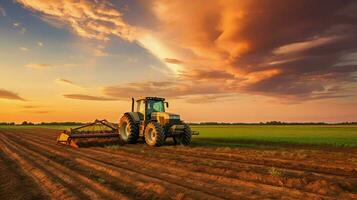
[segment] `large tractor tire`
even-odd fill
[[[175,139],[179,144],[184,145],[189,145],[191,143],[192,133],[190,126],[186,124],[182,124],[184,125],[184,127],[182,135],[176,136]]]
[[[165,141],[165,137],[163,128],[162,127],[159,123],[153,121],[148,123],[145,129],[145,139],[146,143],[150,146],[159,146],[163,145]]]
[[[136,143],[139,137],[139,131],[138,126],[134,121],[130,115],[131,114],[126,113],[120,120],[120,134],[123,140],[127,143],[133,144]]]

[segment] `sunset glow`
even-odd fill
[[[169,112],[178,113],[188,122],[214,121],[231,122],[290,121],[324,121],[328,122],[357,121],[357,2],[352,0],[341,1],[335,0],[318,1],[300,0],[233,0],[184,1],[155,0],[151,1],[135,0],[102,1],[98,0],[18,0],[0,2],[0,121],[14,122],[31,121],[35,122],[62,121],[92,121],[97,118],[116,122],[123,113],[130,110],[131,97],[148,96],[163,96],[170,102]]]

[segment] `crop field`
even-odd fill
[[[281,199],[357,199],[357,127],[349,126],[288,126],[284,127],[274,126],[193,126],[193,130],[199,130],[201,135],[194,137],[191,147],[169,145],[157,148],[151,148],[142,143],[122,146],[117,145],[97,146],[76,149],[55,144],[59,130],[36,127],[0,127],[0,199]],[[52,127],[62,129],[65,127]]]
[[[200,136],[196,138],[199,143],[205,142],[207,144],[223,146],[239,146],[252,144],[253,145],[261,145],[265,144],[269,145],[280,144],[284,144],[288,145],[295,144],[325,145],[357,147],[357,126],[347,125],[287,125],[283,126],[279,125],[274,125],[270,126],[266,125],[230,125],[226,126],[208,125],[196,126],[192,129],[201,132]]]

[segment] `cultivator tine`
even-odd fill
[[[78,146],[75,141],[73,137],[72,139],[71,137],[67,132],[63,132],[58,136],[57,140],[57,144],[66,145],[71,146],[75,148],[78,148]]]
[[[101,140],[110,138],[114,138],[119,139],[119,144],[122,145],[123,141],[120,136],[117,127],[105,120],[95,120],[95,122],[91,123],[75,128],[71,129],[68,131],[64,131],[58,136],[57,140],[57,144],[65,145],[70,146],[77,148],[81,146],[83,141],[85,141],[90,144],[91,143],[95,143],[100,142],[99,139]]]

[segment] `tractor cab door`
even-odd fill
[[[145,117],[144,117],[146,113],[146,111],[145,113],[146,109],[145,106],[146,108],[145,102],[144,100],[141,100],[137,101],[137,111],[139,114],[140,120],[144,120]]]

